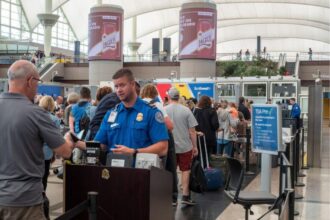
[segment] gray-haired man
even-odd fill
[[[38,106],[33,104],[33,100],[40,80],[37,70],[33,64],[24,60],[19,60],[10,66],[8,72],[9,92],[0,94],[0,179],[0,220],[15,219],[34,220],[45,219],[43,208],[43,198],[42,194],[43,190],[42,179],[44,172],[43,142],[47,143],[58,155],[65,157],[70,157],[74,145],[68,134],[64,140],[59,131],[49,117],[47,112]]]

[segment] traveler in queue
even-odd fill
[[[15,219],[34,220],[45,219],[43,208],[43,187],[42,180],[44,173],[44,165],[43,144],[46,143],[57,154],[64,157],[70,157],[74,145],[69,135],[66,135],[64,139],[59,130],[51,120],[48,112],[37,105],[33,104],[33,100],[36,94],[40,77],[36,68],[31,62],[24,60],[18,60],[9,67],[8,76],[9,92],[0,94],[0,127],[1,131],[0,138],[0,220]]]
[[[181,172],[182,189],[182,196],[181,203],[188,205],[195,205],[196,203],[191,197],[189,186],[189,182],[191,169],[191,165],[194,157],[196,157],[198,154],[196,134],[195,128],[198,124],[193,114],[189,108],[180,104],[179,103],[180,96],[179,91],[173,87],[168,90],[168,96],[170,100],[170,104],[164,108],[174,124],[173,135],[175,144],[175,148],[177,164]]]
[[[129,154],[134,156],[138,153],[153,153],[163,157],[167,154],[168,144],[168,135],[164,120],[163,114],[158,109],[139,98],[136,92],[136,83],[132,72],[128,69],[122,69],[117,71],[112,78],[115,87],[116,93],[121,102],[112,109],[108,111],[104,117],[99,130],[94,139],[95,140],[100,142],[102,147],[105,147],[109,149],[114,153],[123,154]]]
[[[291,111],[290,114],[291,118],[292,118],[296,119],[297,127],[298,130],[300,127],[300,117],[301,111],[300,106],[296,102],[295,98],[290,98],[290,105],[292,105]]]

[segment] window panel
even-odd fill
[[[68,42],[66,41],[62,41],[62,47],[64,48],[68,48]]]
[[[11,20],[15,20],[19,21],[20,19],[20,14],[16,13],[11,13]]]
[[[57,39],[56,38],[52,38],[51,43],[52,46],[57,46]]]
[[[12,5],[11,10],[12,13],[20,14],[20,8],[18,6],[14,5]]]
[[[9,11],[10,9],[10,4],[6,2],[2,1],[1,4],[1,8]]]
[[[29,39],[30,37],[30,33],[25,31],[23,32],[22,33],[22,39]]]
[[[42,35],[38,35],[38,42],[40,43],[44,43],[44,36]]]
[[[20,39],[20,35],[11,34],[11,38],[10,36],[11,39],[15,39],[19,40]]]
[[[10,16],[10,11],[8,10],[3,10],[2,8],[1,13],[1,17],[4,18],[9,18]]]
[[[72,50],[74,50],[74,43],[70,43],[69,45],[69,49]]]
[[[10,36],[9,29],[9,27],[5,26],[1,26],[1,36],[8,37]]]
[[[10,26],[8,25],[10,25],[10,22],[9,18],[5,17],[2,17],[1,20],[1,24],[6,25]]]
[[[20,30],[19,29],[11,28],[11,34],[18,35],[20,35]]]
[[[31,38],[32,36],[32,41],[37,41],[38,37],[39,36],[35,33],[32,33],[32,34]]]
[[[14,27],[20,28],[21,26],[19,21],[15,20],[11,20],[11,26]]]

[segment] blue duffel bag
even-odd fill
[[[207,184],[207,190],[216,190],[224,186],[224,175],[222,171],[216,168],[211,168],[209,165],[209,161],[207,152],[207,148],[204,134],[203,136],[198,135],[198,139],[199,147],[199,152],[202,166],[204,170],[204,174],[206,178]],[[205,155],[206,161],[206,167],[203,160],[203,153],[201,145],[201,138],[203,137],[204,147],[205,152],[206,156]]]
[[[222,171],[216,168],[210,168],[210,167],[204,169],[204,173],[206,178],[207,184],[207,189],[210,190],[215,190],[219,189],[219,188],[224,186],[224,175]]]

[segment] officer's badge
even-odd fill
[[[143,114],[142,113],[138,113],[136,118],[137,122],[138,120],[139,122],[143,120]]]
[[[101,175],[102,179],[108,180],[110,177],[110,175],[109,170],[105,168],[105,169],[102,170],[102,174]]]
[[[155,117],[156,121],[160,123],[164,123],[164,118],[162,113],[158,111],[157,113],[156,111]]]

